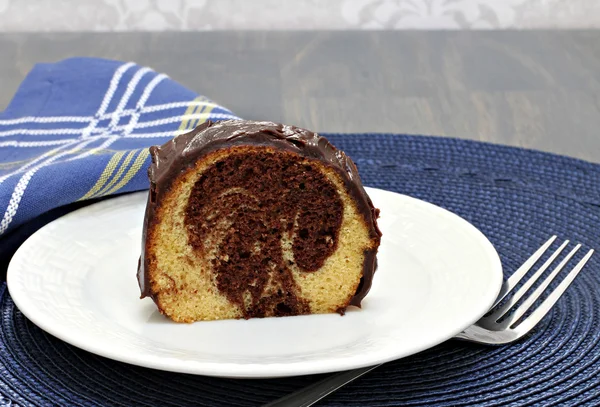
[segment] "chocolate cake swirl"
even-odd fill
[[[376,252],[381,234],[376,223],[378,213],[362,186],[356,166],[346,155],[317,134],[300,128],[268,122],[224,121],[215,123],[205,122],[189,133],[178,136],[160,147],[151,147],[152,164],[149,169],[150,189],[146,212],[142,250],[138,271],[138,280],[143,297],[150,295],[164,312],[148,271],[156,259],[156,254],[147,255],[150,239],[148,230],[156,230],[161,217],[156,215],[166,197],[182,185],[180,180],[193,173],[204,159],[207,163],[199,175],[190,182],[189,194],[181,206],[183,226],[191,252],[186,259],[210,259],[211,276],[217,291],[240,310],[243,318],[308,314],[312,309],[293,275],[318,272],[338,248],[344,213],[344,204],[333,180],[339,179],[362,219],[371,244],[363,250],[362,274],[358,286],[347,302],[337,309],[341,314],[347,305],[359,306],[369,290],[376,267]],[[181,283],[166,275],[169,293],[180,289]]]

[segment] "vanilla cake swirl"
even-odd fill
[[[337,312],[343,313],[348,305],[358,306],[369,290],[376,266],[376,253],[381,237],[376,221],[378,213],[363,188],[355,165],[344,153],[336,149],[323,137],[304,129],[269,122],[224,121],[215,123],[206,122],[190,132],[177,137],[160,147],[151,147],[152,164],[149,169],[150,187],[143,232],[142,252],[138,270],[138,280],[143,297],[150,296],[163,314],[178,322],[224,319],[265,317]]]

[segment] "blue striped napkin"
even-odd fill
[[[132,63],[90,58],[74,58],[51,64],[39,64],[29,73],[6,110],[0,114],[0,237],[20,225],[49,210],[70,203],[114,194],[146,189],[148,185],[146,169],[149,164],[148,146],[163,143],[175,135],[183,133],[207,120],[238,119],[230,111],[174,82],[165,75]]]

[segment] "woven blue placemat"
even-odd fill
[[[410,195],[444,207],[467,219],[487,235],[500,254],[505,272],[509,274],[552,234],[582,242],[585,247],[600,248],[600,165],[538,152],[454,139],[395,135],[331,135],[326,136],[356,161],[365,184]],[[327,398],[319,405],[338,406],[371,406],[408,405],[412,406],[507,405],[599,405],[600,399],[600,257],[597,253],[550,314],[530,336],[515,344],[499,347],[490,347],[451,341],[417,355],[387,364]],[[115,362],[72,347],[46,334],[31,323],[16,309],[4,285],[0,289],[0,405],[207,406],[235,405],[242,406],[260,405],[313,382],[322,376],[313,376],[266,380],[231,380],[161,372]]]

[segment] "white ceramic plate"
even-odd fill
[[[416,199],[382,190],[368,189],[368,193],[381,212],[379,223],[383,237],[378,257],[379,265],[371,291],[364,301],[362,310],[351,307],[344,317],[334,314],[246,320],[234,320],[177,324],[161,316],[150,299],[140,300],[136,277],[146,193],[137,193],[101,202],[73,212],[45,226],[26,241],[13,257],[8,270],[8,284],[11,295],[19,309],[34,323],[49,333],[80,348],[113,359],[150,368],[204,375],[249,378],[290,376],[337,371],[367,366],[411,355],[447,340],[480,318],[492,304],[500,289],[502,276],[500,260],[492,245],[475,227],[448,211]]]

